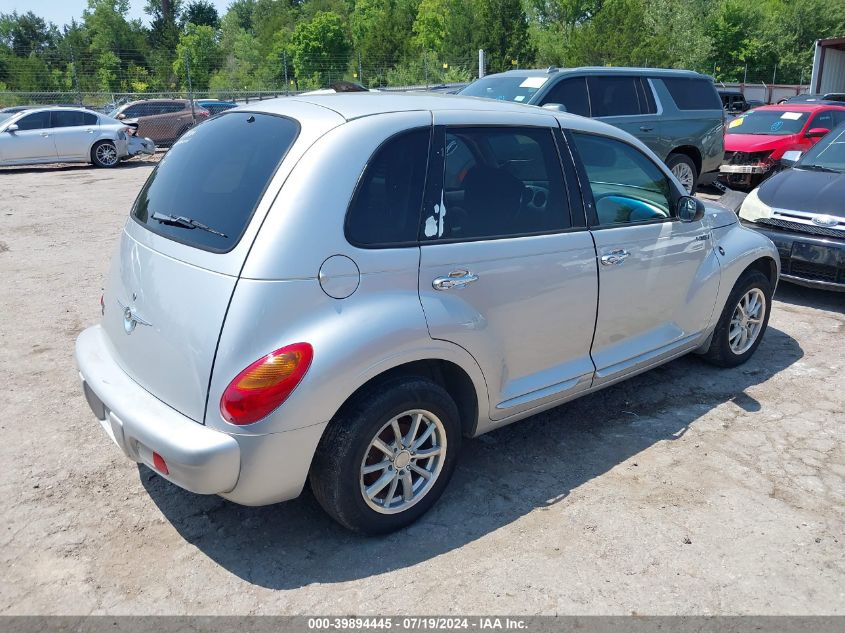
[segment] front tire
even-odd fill
[[[740,278],[735,285],[727,301],[715,330],[709,349],[702,357],[709,362],[720,367],[734,367],[744,363],[752,356],[761,342],[767,326],[771,310],[772,296],[772,286],[767,276],[757,270],[747,270]]]
[[[427,379],[410,377],[379,384],[364,390],[342,409],[329,425],[318,446],[310,472],[311,487],[319,503],[332,518],[353,531],[371,535],[388,533],[409,525],[425,513],[440,497],[454,470],[461,442],[460,418],[456,404],[443,388]]]
[[[699,175],[694,161],[689,157],[684,154],[676,153],[672,153],[667,159],[666,163],[670,170],[680,182],[689,195],[693,195],[696,189]]]
[[[112,141],[100,141],[93,146],[91,152],[92,161],[95,166],[103,168],[112,168],[117,166],[120,161],[117,149],[115,145]]]

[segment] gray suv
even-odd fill
[[[642,141],[666,163],[688,192],[694,191],[700,174],[718,170],[723,154],[724,114],[720,98],[710,77],[692,71],[643,68],[588,67],[569,69],[552,68],[545,70],[516,70],[486,76],[465,87],[459,94],[541,106],[599,119],[627,131]]]
[[[735,212],[688,197],[665,164],[632,136],[602,122],[541,109],[461,97],[364,93],[304,96],[266,101],[227,111],[188,131],[163,158],[140,191],[124,226],[103,299],[103,322],[85,330],[77,339],[76,356],[85,396],[108,436],[126,455],[183,488],[253,506],[296,498],[308,481],[321,505],[344,526],[366,533],[390,532],[416,519],[438,499],[453,472],[463,438],[479,436],[694,351],[721,366],[736,366],[751,357],[764,335],[779,271],[778,253],[769,238],[740,226]]]

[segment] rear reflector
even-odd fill
[[[153,462],[155,469],[165,475],[169,474],[169,471],[165,461],[158,452],[153,452]]]
[[[221,415],[227,422],[237,425],[247,425],[258,421],[280,406],[301,381],[310,366],[313,356],[313,347],[307,343],[295,343],[279,349],[251,364],[233,379],[224,392],[220,404]]]

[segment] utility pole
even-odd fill
[[[743,84],[747,83],[747,77],[748,65],[746,61],[744,69],[744,75]]]
[[[483,49],[479,49],[478,56],[478,79],[485,77],[485,53]]]
[[[360,50],[357,55],[358,55],[358,79],[360,84],[364,86],[363,82],[362,63]]]
[[[190,68],[190,59],[189,52],[187,49],[185,52],[185,58],[186,74],[188,85],[188,97],[191,105],[192,119],[194,126],[196,123],[196,119],[193,95]]]
[[[79,86],[77,69],[73,49],[71,46],[70,51],[73,73],[73,77],[74,87],[77,93],[77,101],[80,106],[82,105],[82,96],[81,91]]]
[[[775,63],[773,74],[772,84],[774,85],[776,82],[777,63]]]
[[[289,82],[288,75],[287,58],[286,51],[282,51],[283,61],[283,69],[284,75],[285,93],[288,94],[289,92]]]

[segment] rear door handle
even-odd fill
[[[479,279],[478,275],[466,270],[456,270],[451,272],[448,276],[435,278],[432,283],[433,288],[440,291],[455,288],[463,288]]]
[[[644,132],[649,132],[653,131],[654,127],[642,126],[639,129]]]
[[[43,132],[41,134],[42,137],[48,137],[51,135],[47,134],[49,133]]]
[[[616,249],[600,257],[601,264],[607,266],[616,265],[620,265],[629,257],[630,253],[623,249]]]

